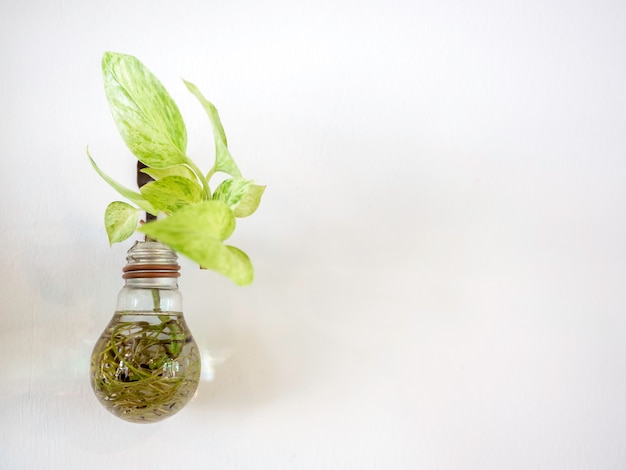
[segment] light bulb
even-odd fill
[[[178,289],[179,267],[176,254],[166,246],[157,242],[137,242],[128,252],[127,262],[123,276],[125,284],[118,296],[117,307],[112,319],[95,345],[91,359],[91,384],[97,398],[105,408],[115,415],[127,421],[146,423],[159,421],[175,414],[187,404],[195,393],[199,382],[201,365],[199,350],[185,322],[182,311],[182,297]]]

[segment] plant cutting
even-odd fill
[[[128,201],[112,201],[105,210],[104,222],[110,244],[126,241],[137,231],[145,235],[145,242],[137,242],[129,251],[123,277],[127,282],[118,297],[116,313],[94,348],[91,365],[92,386],[101,403],[115,415],[134,422],[152,422],[168,417],[184,406],[196,390],[200,371],[200,360],[196,345],[185,323],[176,279],[179,275],[176,252],[184,255],[202,267],[225,275],[238,285],[249,285],[253,279],[253,268],[249,258],[242,250],[224,243],[235,230],[237,218],[247,217],[257,210],[265,188],[243,177],[229,150],[225,133],[217,110],[190,81],[182,81],[205,110],[211,125],[215,147],[215,161],[206,173],[186,154],[187,138],[186,128],[178,107],[159,80],[136,57],[107,51],[101,60],[105,91],[113,117],[122,138],[149,180],[136,191],[123,186],[101,170],[87,150],[88,159],[98,174]],[[212,190],[212,181],[218,172],[227,176]]]
[[[198,263],[201,267],[214,270],[230,278],[238,285],[250,284],[253,279],[253,267],[247,255],[239,249],[222,243],[233,233],[236,224],[235,219],[250,216],[258,207],[265,188],[243,177],[228,148],[226,136],[216,107],[204,97],[193,83],[183,81],[187,88],[200,102],[207,114],[212,127],[215,146],[215,162],[207,173],[203,173],[192,159],[186,155],[187,137],[186,128],[178,107],[158,79],[136,57],[107,51],[101,59],[105,90],[112,114],[121,136],[132,153],[145,167],[142,171],[156,180],[141,187],[139,192],[131,190],[118,183],[102,171],[88,153],[91,164],[101,177],[131,203],[117,201],[110,203],[105,212],[105,225],[110,244],[126,240],[137,230],[157,240]],[[164,215],[162,219],[138,225],[142,209],[153,216]],[[212,191],[211,180],[219,172],[230,175]]]

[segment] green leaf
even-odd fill
[[[140,230],[149,235],[153,235],[152,231],[157,225],[160,230],[182,237],[190,237],[196,234],[200,236],[205,236],[222,241],[228,239],[235,229],[236,221],[230,209],[222,201],[202,201],[202,202],[184,207],[175,212],[173,215],[155,222],[148,223],[143,225]]]
[[[167,176],[163,178],[144,185],[140,189],[142,195],[154,208],[167,214],[171,214],[182,207],[190,204],[194,204],[202,200],[203,192],[202,188],[195,182],[181,176]]]
[[[241,173],[230,153],[228,149],[226,136],[216,107],[203,96],[195,84],[183,80],[188,89],[200,102],[207,114],[212,125],[215,144],[216,159],[211,173],[219,172],[223,172],[235,177],[240,177]]]
[[[223,181],[216,189],[212,197],[213,199],[222,201],[228,205],[233,210],[240,202],[246,193],[248,189],[252,184],[252,180],[247,180],[243,178],[232,178]]]
[[[185,125],[177,106],[159,80],[135,57],[106,51],[102,60],[102,69],[106,94],[115,122],[124,141],[133,154],[147,166],[155,168],[165,168],[187,162],[186,151],[187,138]]]
[[[147,174],[156,180],[169,176],[178,176],[186,178],[192,181],[197,182],[197,178],[195,174],[188,166],[184,165],[178,165],[163,169],[158,169],[146,167],[140,171]]]
[[[139,230],[151,237],[169,246],[183,255],[198,263],[201,267],[211,269],[225,275],[239,285],[250,284],[254,278],[252,265],[247,255],[237,248],[221,243],[232,234],[236,223],[232,212],[227,205],[220,201],[210,200],[182,208],[169,217],[142,225]]]
[[[256,185],[253,184],[248,187],[245,194],[237,206],[233,209],[235,217],[241,218],[249,216],[255,212],[259,206],[263,194],[266,186]]]
[[[112,187],[120,194],[143,209],[147,212],[153,215],[157,215],[158,211],[140,194],[127,188],[124,186],[118,183],[103,172],[96,164],[89,153],[87,148],[87,155],[93,167],[100,176]]]
[[[242,178],[232,178],[223,181],[216,189],[213,195],[213,199],[225,202],[231,209],[236,217],[242,218],[250,215],[255,212],[258,207],[266,186],[254,185],[251,180],[247,180]]]
[[[124,202],[115,201],[109,204],[105,211],[104,222],[110,245],[114,243],[121,242],[129,238],[134,233],[137,228],[139,216],[139,210]]]

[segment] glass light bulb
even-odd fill
[[[160,421],[176,413],[186,405],[194,395],[199,382],[201,365],[198,348],[184,319],[182,311],[182,297],[178,289],[177,281],[179,267],[176,254],[166,246],[156,242],[137,242],[129,251],[123,277],[127,282],[118,295],[117,307],[113,317],[95,345],[91,359],[91,384],[96,396],[105,408],[117,416],[127,421],[145,423]]]

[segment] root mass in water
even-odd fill
[[[186,325],[182,314],[169,312],[165,314],[150,312],[117,312],[94,347],[91,364],[91,380],[96,396],[109,411],[123,419],[134,422],[155,422],[175,414],[193,397],[198,384],[200,372],[200,356],[196,345]]]

